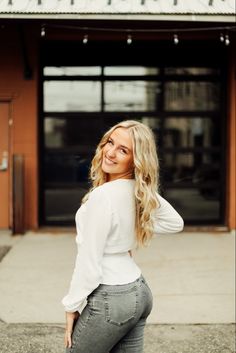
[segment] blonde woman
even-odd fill
[[[169,203],[157,193],[159,168],[153,133],[146,125],[136,121],[123,121],[110,129],[101,139],[92,162],[90,175],[93,185],[76,214],[76,218],[78,253],[69,291],[62,301],[66,312],[66,321],[65,344],[67,353],[143,353],[143,339],[146,320],[152,309],[152,295],[150,289],[139,268],[132,257],[132,251],[135,247],[147,244],[154,234],[165,233],[175,233],[183,230],[183,221],[181,217]]]

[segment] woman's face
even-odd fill
[[[102,163],[102,170],[108,174],[108,181],[123,178],[133,178],[133,150],[132,141],[128,129],[122,128],[122,127],[114,130],[110,136],[107,142],[103,148]]]

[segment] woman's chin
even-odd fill
[[[108,168],[110,167],[103,164],[102,167],[101,166],[103,172],[109,174],[111,172],[111,168]]]

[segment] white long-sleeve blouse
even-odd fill
[[[63,298],[62,302],[66,312],[73,312],[78,311],[81,313],[86,304],[86,299],[91,292],[101,284],[107,284],[111,285],[126,284],[136,280],[142,272],[127,251],[134,249],[136,245],[135,226],[135,210],[134,187],[135,181],[132,179],[117,179],[106,183],[94,189],[90,194],[88,199],[78,210],[75,217],[77,233],[76,240],[78,247],[78,252],[68,294]],[[159,205],[154,214],[154,233],[156,234],[180,232],[183,228],[183,220],[177,212],[164,198],[157,194]]]

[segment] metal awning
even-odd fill
[[[235,6],[235,0],[143,0],[52,0],[3,0],[0,3],[0,18],[48,19],[103,19],[126,20],[154,20],[177,21],[185,21],[228,22],[235,23]]]

